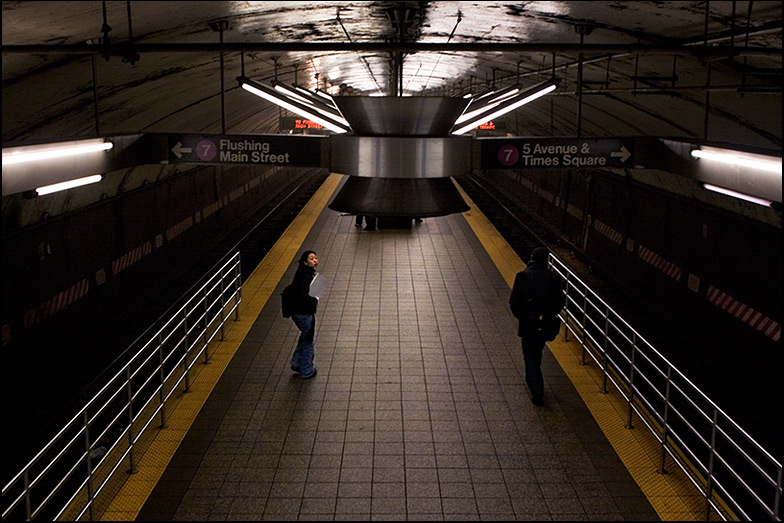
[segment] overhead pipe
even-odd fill
[[[113,44],[98,46],[90,43],[61,45],[35,44],[13,45],[2,45],[2,52],[12,54],[104,54],[126,57],[130,48],[134,53],[239,52],[276,52],[299,51],[305,52],[328,51],[373,51],[409,53],[455,51],[474,52],[557,53],[593,53],[605,55],[609,53],[646,54],[670,54],[688,56],[697,56],[704,59],[718,59],[740,56],[755,56],[782,57],[782,49],[748,47],[749,48],[684,45],[602,44],[546,43],[505,43],[461,42],[449,43],[429,42],[425,43],[411,42],[257,42],[242,43],[231,42],[227,43],[156,43]]]

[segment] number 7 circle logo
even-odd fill
[[[199,142],[196,146],[196,153],[200,160],[205,161],[210,161],[216,156],[217,152],[217,148],[211,140],[205,139]]]
[[[499,149],[498,155],[498,159],[501,164],[505,166],[509,166],[513,165],[518,161],[519,157],[519,151],[515,146],[507,144],[503,146]]]

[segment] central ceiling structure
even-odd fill
[[[460,97],[518,84],[525,88],[556,76],[561,81],[554,92],[498,119],[496,131],[517,136],[654,136],[704,140],[781,153],[781,2],[448,2],[296,2],[138,2],[108,1],[40,2],[2,2],[3,80],[3,146],[95,136],[156,132],[223,133],[276,133],[288,112],[241,89],[236,79],[241,76],[260,83],[280,82],[334,95],[415,97],[422,96]]]

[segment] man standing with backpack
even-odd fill
[[[543,405],[544,383],[541,371],[542,356],[546,341],[554,340],[560,328],[560,322],[558,315],[565,305],[565,297],[562,280],[558,275],[549,269],[547,264],[549,252],[546,248],[539,247],[533,250],[530,261],[525,270],[516,274],[509,302],[510,307],[518,322],[518,334],[521,338],[525,367],[526,382],[532,396],[531,401],[536,405]]]

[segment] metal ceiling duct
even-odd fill
[[[345,134],[330,136],[330,170],[353,176],[404,178],[433,178],[470,175],[471,161],[472,139],[468,136],[434,137],[360,136]]]
[[[408,178],[374,178],[349,176],[328,207],[336,211],[359,215],[383,217],[423,218],[441,216],[468,211],[469,207],[460,195],[451,179],[447,177],[418,179]]]
[[[332,98],[345,119],[349,121],[354,132],[361,136],[447,136],[452,126],[468,104],[468,99],[448,97],[399,97],[339,96]]]
[[[469,210],[450,178],[469,173],[471,164],[471,141],[462,137],[450,137],[449,131],[468,103],[467,99],[442,97],[388,97],[343,96],[334,98],[335,103],[351,126],[354,133],[330,137],[330,169],[349,176],[329,207],[336,211],[370,216],[412,218],[441,216]]]

